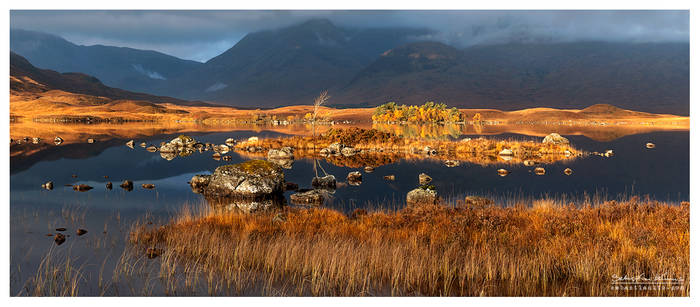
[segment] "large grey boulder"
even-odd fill
[[[259,198],[269,197],[283,192],[284,174],[281,167],[271,162],[263,160],[250,160],[238,164],[226,165],[218,167],[211,176],[208,184],[204,191],[205,195],[211,197]]]
[[[556,145],[561,144],[569,144],[569,140],[564,137],[563,137],[557,133],[552,133],[548,135],[543,139],[542,143],[547,144],[552,144]]]
[[[433,189],[429,189],[417,188],[412,190],[407,193],[406,199],[407,205],[412,206],[412,205],[431,204],[436,204],[438,199],[438,193]]]

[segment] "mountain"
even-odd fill
[[[210,60],[187,75],[175,80],[168,85],[168,92],[180,97],[210,100],[233,105],[273,107],[282,105],[307,104],[322,90],[336,88],[348,82],[353,76],[378,57],[382,52],[409,42],[413,37],[433,33],[426,29],[395,28],[381,29],[351,29],[338,27],[324,19],[315,19],[304,23],[285,28],[248,34],[229,50]]]
[[[641,111],[681,114],[689,114],[689,45],[685,43],[621,43],[587,42],[477,46],[461,50],[437,42],[416,42],[388,51],[360,72],[345,86],[336,93],[333,102],[344,104],[378,105],[387,101],[409,104],[421,103],[432,100],[446,103],[453,106],[473,108],[487,107],[508,110],[537,107],[581,108],[595,104],[608,104]]]
[[[50,70],[40,69],[34,66],[25,58],[13,52],[10,52],[10,90],[20,94],[45,92],[51,90],[60,90],[71,93],[103,97],[116,100],[123,99],[148,101],[157,103],[164,102],[172,103],[182,105],[211,105],[206,103],[187,101],[170,97],[150,95],[151,94],[137,93],[123,90],[106,86],[100,82],[97,78],[81,73],[61,73]]]
[[[10,46],[11,50],[21,55],[38,67],[63,72],[78,72],[97,77],[107,85],[132,91],[155,93],[168,80],[188,72],[203,64],[198,62],[185,60],[157,52],[127,48],[98,45],[88,46],[76,45],[60,37],[45,33],[16,29],[12,29],[10,33]]]

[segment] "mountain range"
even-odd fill
[[[390,28],[356,29],[339,27],[324,19],[315,19],[286,28],[250,33],[228,50],[204,63],[179,59],[162,53],[110,46],[80,46],[54,35],[11,29],[11,50],[25,57],[37,67],[64,72],[79,72],[94,76],[108,86],[189,100],[201,100],[242,107],[271,107],[310,103],[320,91],[327,89],[331,95],[330,104],[338,106],[373,106],[390,101],[412,104],[434,101],[465,108],[493,108],[507,110],[536,107],[581,108],[600,103],[641,111],[687,115],[689,111],[689,43],[616,43],[610,42],[518,43],[474,46],[461,49],[432,40],[434,31],[421,28]]]

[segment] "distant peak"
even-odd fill
[[[299,26],[304,27],[335,27],[335,25],[329,20],[325,18],[313,18],[315,19],[310,19],[300,24],[299,25]]]

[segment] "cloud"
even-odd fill
[[[431,39],[441,40],[460,47],[512,41],[570,41],[593,40],[646,42],[675,41],[689,41],[689,11],[272,11],[79,11],[23,11],[13,10],[10,14],[11,27],[46,32],[58,35],[78,44],[103,44],[155,50],[183,58],[204,61],[225,51],[247,34],[251,32],[288,26],[312,18],[327,18],[339,26],[352,27],[426,27],[439,31]]]

